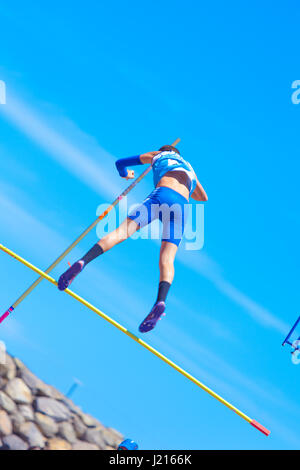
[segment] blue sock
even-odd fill
[[[99,256],[103,254],[103,250],[101,246],[97,243],[79,260],[84,262],[84,265],[86,265]]]
[[[166,281],[161,281],[159,284],[158,296],[157,297],[156,303],[160,302],[161,301],[165,302],[168,294],[168,292],[171,286],[171,284]]]

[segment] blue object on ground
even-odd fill
[[[132,440],[128,439],[127,439],[120,443],[118,450],[138,450],[138,444]]]

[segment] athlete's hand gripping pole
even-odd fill
[[[60,255],[45,271],[46,274],[49,274],[80,242],[101,220],[105,218],[112,209],[117,206],[121,199],[127,195],[151,170],[151,164],[127,189],[123,191],[107,209],[99,216],[97,218],[79,237]],[[0,318],[0,323],[2,323],[16,308],[40,283],[44,279],[41,275],[14,303]],[[176,139],[172,146],[176,146],[180,141],[180,139]]]

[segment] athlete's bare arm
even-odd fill
[[[144,164],[152,164],[152,160],[154,156],[160,153],[159,151],[154,151],[152,152],[148,152],[144,154],[140,155],[140,161]],[[135,177],[135,173],[134,170],[128,170],[128,173],[126,177],[122,177],[127,180],[132,179]]]
[[[157,151],[151,151],[153,152],[148,152],[144,154],[140,155],[140,159],[143,164],[151,164],[152,162],[153,157],[159,154],[161,152]]]
[[[197,184],[195,189],[191,196],[191,198],[192,198],[197,201],[201,201],[204,202],[208,200],[207,194],[197,178]]]

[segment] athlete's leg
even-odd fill
[[[134,221],[127,217],[120,225],[119,227],[104,237],[87,252],[81,259],[76,262],[64,273],[60,277],[58,282],[58,286],[59,290],[64,290],[69,287],[75,278],[83,269],[86,265],[96,258],[116,245],[120,243],[130,237],[140,226]]]
[[[160,282],[168,282],[171,286],[172,280],[173,282],[175,272],[174,265],[175,258],[178,248],[177,244],[166,241],[162,241],[161,246],[159,263],[160,275]]]
[[[166,299],[173,280],[175,271],[174,268],[174,262],[176,254],[178,247],[176,244],[166,241],[162,241],[160,253],[159,265],[160,271],[160,279],[158,293],[156,301],[151,311],[139,327],[139,331],[144,333],[149,331],[153,329],[158,321],[164,313],[166,306]]]
[[[132,236],[139,228],[139,225],[133,220],[127,217],[120,225],[117,229],[108,234],[99,241],[98,244],[102,248],[103,252],[110,250],[111,248]]]
[[[132,212],[128,214],[128,216],[118,228],[104,237],[87,252],[80,260],[75,263],[59,278],[58,287],[61,290],[65,290],[72,282],[75,278],[83,269],[87,264],[113,247],[128,238],[140,228],[150,223],[152,219],[151,205],[156,196],[154,191],[143,203]]]
[[[166,306],[165,302],[174,277],[174,262],[178,247],[181,241],[183,235],[185,223],[185,216],[184,205],[187,201],[179,194],[169,188],[161,187],[160,212],[159,217],[163,224],[163,234],[161,247],[159,264],[160,272],[160,279],[157,299],[150,313],[141,324],[139,328],[139,332],[147,332],[153,329],[158,321],[164,313]]]

